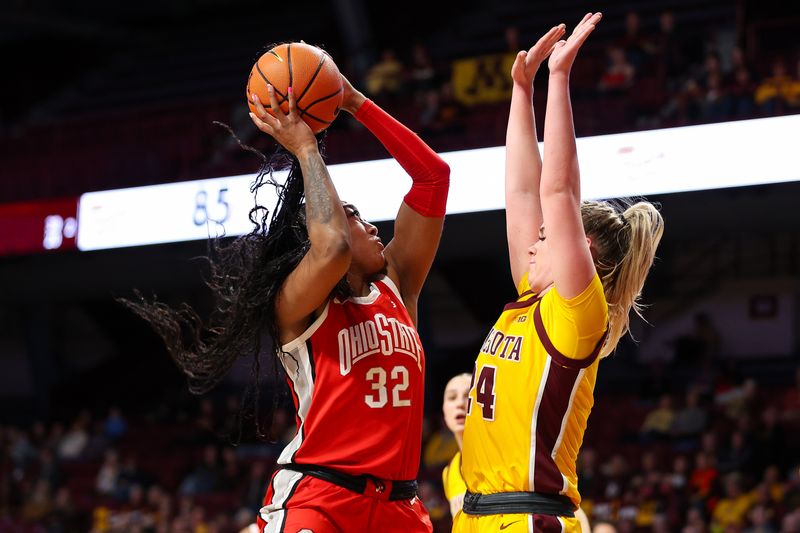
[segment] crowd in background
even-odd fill
[[[257,513],[278,454],[295,432],[295,420],[290,408],[277,407],[266,432],[272,438],[236,440],[236,423],[242,413],[236,396],[203,396],[184,407],[168,406],[161,411],[129,418],[116,407],[103,414],[84,411],[67,421],[37,421],[25,427],[2,426],[0,433],[0,530],[38,533],[101,532],[234,532],[251,523]],[[664,394],[655,400],[618,392],[598,396],[577,468],[583,507],[592,523],[611,525],[621,532],[647,531],[718,532],[800,532],[800,400],[800,370],[793,384],[764,389],[753,379],[726,372],[714,372],[711,380],[699,379],[684,390]],[[441,485],[441,470],[458,448],[437,414],[425,418],[419,493],[438,531],[449,531],[450,515]]]
[[[624,104],[624,112],[611,127],[622,130],[664,127],[784,114],[800,111],[800,57],[797,50],[787,48],[756,59],[737,44],[733,28],[704,28],[702,33],[681,31],[672,12],[664,11],[659,15],[657,27],[644,27],[637,12],[627,12],[623,34],[593,44],[595,53],[576,65],[575,99],[618,100]],[[426,47],[418,42],[407,53],[399,54],[390,49],[384,50],[380,59],[366,74],[366,91],[373,97],[396,107],[411,101],[416,106],[423,133],[435,135],[443,133],[464,133],[468,104],[478,105],[488,102],[464,96],[468,88],[453,87],[456,78],[452,70],[459,61],[435,63]],[[509,54],[508,66],[518,51],[534,43],[521,40],[518,29],[510,26],[505,32],[506,49],[499,54]],[[505,70],[475,74],[484,77],[483,83],[508,84],[503,90],[510,97],[510,85],[507,80],[491,79],[495,75],[509,75]]]

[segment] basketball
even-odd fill
[[[291,86],[295,97],[298,112],[315,134],[325,130],[333,121],[339,112],[343,97],[343,85],[339,69],[329,55],[320,48],[301,42],[279,44],[261,55],[252,68],[248,80],[246,91],[248,105],[251,111],[255,113],[255,107],[252,101],[252,93],[256,94],[264,107],[269,111],[270,103],[267,87],[268,83],[274,87],[276,99],[284,113],[288,113],[288,87]]]

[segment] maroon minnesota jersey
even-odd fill
[[[320,465],[351,474],[369,474],[383,479],[404,480],[416,478],[420,457],[425,359],[419,336],[394,284],[387,276],[372,283],[370,295],[345,300],[331,299],[322,313],[300,337],[283,346],[281,361],[286,372],[297,411],[298,431],[279,457],[278,464],[296,463]]]

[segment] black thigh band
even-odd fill
[[[555,495],[532,492],[509,492],[490,494],[478,494],[467,491],[464,499],[463,512],[470,515],[521,514],[535,514],[568,517],[574,517],[575,506],[570,499],[562,495]]]

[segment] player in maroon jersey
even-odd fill
[[[212,266],[211,286],[218,298],[218,312],[210,340],[187,346],[181,342],[180,326],[198,328],[184,316],[160,304],[127,304],[153,324],[165,340],[172,356],[189,376],[194,391],[205,391],[222,378],[239,354],[258,352],[260,332],[266,329],[273,339],[273,352],[284,367],[297,411],[298,431],[282,453],[258,518],[258,531],[368,532],[385,531],[423,532],[432,530],[430,519],[416,496],[416,477],[420,456],[425,358],[416,328],[417,299],[437,249],[443,224],[450,169],[421,139],[344,81],[345,91],[342,108],[366,126],[409,174],[414,182],[398,212],[393,240],[384,247],[375,226],[363,220],[355,206],[340,201],[319,152],[317,140],[298,114],[290,88],[288,114],[269,115],[256,100],[257,115],[250,115],[259,129],[270,135],[293,155],[292,168],[267,232],[263,225],[230,245]],[[269,88],[270,106],[280,109],[275,93]],[[376,190],[382,177],[375,176]]]

